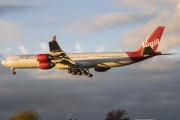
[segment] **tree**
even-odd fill
[[[14,114],[9,120],[41,120],[40,116],[39,115],[36,111],[28,110],[23,110],[25,111],[21,111]]]
[[[110,111],[106,114],[106,116],[105,120],[130,120],[129,116],[128,118],[127,116],[127,112],[126,114],[125,110],[116,109],[118,110],[114,109]]]

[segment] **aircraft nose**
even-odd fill
[[[6,60],[5,58],[1,63],[2,63],[2,65],[6,66],[7,65]]]
[[[2,62],[2,65],[4,65],[4,59]]]
[[[3,66],[9,67],[9,60],[7,59],[5,59],[1,62]]]

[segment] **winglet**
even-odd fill
[[[63,51],[59,45],[58,44],[56,40],[56,36],[53,36],[50,42],[49,41],[49,46],[50,52],[63,52]]]
[[[51,41],[56,41],[56,35],[52,37]]]
[[[49,47],[51,54],[54,58],[52,59],[57,60],[59,60],[60,63],[68,65],[71,64],[76,65],[75,61],[71,60],[61,48],[58,44],[56,40],[56,36],[53,36],[53,37],[49,43]]]

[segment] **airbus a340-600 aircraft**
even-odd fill
[[[61,48],[56,41],[56,37],[55,35],[49,43],[49,45],[50,53],[46,54],[39,54],[17,55],[8,57],[2,61],[2,64],[7,67],[11,68],[13,76],[14,75],[16,74],[15,69],[27,69],[32,68],[49,69],[53,68],[60,69],[67,69],[68,73],[72,74],[73,75],[81,75],[83,74],[89,77],[93,77],[93,76],[89,71],[89,69],[93,68],[97,72],[105,72],[113,67],[118,67],[127,65],[142,61],[149,58],[159,55],[169,55],[167,54],[161,54],[161,52],[156,51],[160,42],[161,37],[164,29],[166,27],[162,26],[160,26],[155,29],[139,47],[131,52],[104,52],[96,53],[98,52],[92,53],[67,53],[61,49]]]

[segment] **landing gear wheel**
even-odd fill
[[[84,72],[84,75],[87,76],[88,76],[88,73]]]
[[[93,77],[93,75],[91,74],[87,74],[88,77]]]
[[[12,72],[12,75],[15,75],[16,74],[15,69],[16,68],[11,68]]]
[[[82,75],[82,73],[81,72],[77,72],[78,75]]]
[[[67,73],[71,73],[71,70],[70,69],[66,70],[69,72]]]
[[[93,74],[90,74],[91,79],[93,76]]]
[[[15,75],[17,73],[14,71],[13,70],[12,75]]]
[[[72,75],[77,75],[77,72],[72,72]]]
[[[81,73],[84,74],[85,73],[84,69],[81,69]]]

